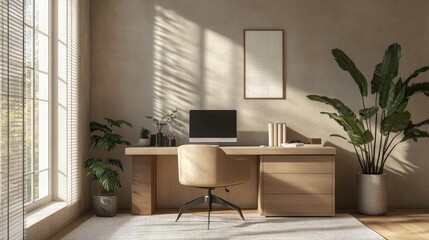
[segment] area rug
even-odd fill
[[[107,218],[91,217],[64,237],[63,239],[77,240],[90,239],[88,240],[105,239],[189,239],[282,239],[305,240],[303,239],[322,240],[346,240],[360,239],[364,240],[383,239],[380,235],[368,228],[356,219],[348,214],[338,214],[334,217],[275,217],[267,218],[254,214],[245,214],[246,221],[241,220],[238,215],[232,214],[212,214],[210,226],[210,230],[207,230],[207,215],[202,213],[189,213],[183,215],[178,222],[175,222],[176,214],[164,214],[148,216],[135,216],[128,214],[119,214],[111,218]]]

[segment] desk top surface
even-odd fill
[[[233,155],[336,155],[336,149],[332,147],[324,147],[320,145],[309,145],[311,144],[299,147],[270,147],[248,146],[221,146],[220,148],[225,151],[226,154]],[[125,155],[177,155],[177,147],[129,147],[125,149]]]

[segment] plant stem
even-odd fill
[[[376,164],[378,168],[378,165],[380,161],[380,155],[382,151],[381,150],[382,148],[383,136],[380,132],[380,135],[379,146],[378,151],[377,164]],[[384,117],[384,111],[383,109],[382,115],[380,121],[380,129],[381,127],[381,121]]]
[[[354,143],[353,145],[354,149],[356,154],[358,158],[358,161],[360,165],[363,172],[364,172],[364,167],[362,163],[361,159],[359,155],[356,147]]]
[[[385,160],[384,158],[381,165],[380,172],[378,173],[382,174],[384,170],[384,167],[385,163],[390,155],[391,153],[398,144],[402,142],[401,140],[400,142],[396,143],[390,150],[387,154],[385,158]]]
[[[370,144],[364,144],[365,152],[365,159],[367,162],[371,162],[369,161],[371,158],[371,148]],[[370,128],[370,122],[369,124],[368,119],[369,118],[365,119],[366,126],[369,131],[371,131]],[[366,108],[364,96],[362,94],[362,98],[361,96],[363,108],[364,109]]]
[[[378,110],[377,110],[375,118],[374,129],[374,137],[373,148],[373,152],[372,161],[375,162],[376,149],[377,139],[377,134],[378,136],[377,132],[378,114]],[[375,98],[375,106],[377,106],[378,93],[376,93]]]
[[[388,145],[386,149],[386,150],[389,149],[389,148],[393,142],[401,133],[397,133],[391,140]]]
[[[383,144],[383,147],[382,160],[385,158],[385,155],[387,151],[387,144],[389,139],[390,133],[388,133]]]

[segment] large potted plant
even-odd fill
[[[401,143],[411,139],[417,142],[417,139],[429,137],[429,133],[418,128],[429,123],[429,119],[414,123],[411,119],[411,115],[407,108],[410,97],[420,92],[429,97],[429,82],[410,83],[419,74],[429,70],[429,65],[418,69],[406,79],[397,78],[401,49],[400,45],[395,43],[389,46],[385,52],[382,62],[376,65],[371,83],[371,98],[368,100],[368,84],[366,79],[347,55],[339,49],[333,49],[332,53],[336,61],[341,68],[349,73],[357,85],[361,96],[362,107],[357,114],[338,99],[315,95],[307,95],[309,99],[327,104],[333,107],[337,112],[320,112],[328,116],[342,126],[347,136],[332,133],[331,137],[338,137],[346,140],[353,145],[362,173],[357,174],[358,208],[359,213],[371,215],[380,215],[387,212],[387,176],[384,171],[386,162],[394,149]]]
[[[112,128],[116,127],[118,128],[124,125],[131,127],[133,126],[129,122],[122,120],[113,120],[109,118],[104,118],[107,124],[100,123],[92,120],[89,125],[91,135],[90,138],[90,143],[93,149],[97,149],[103,152],[103,157],[99,158],[93,157],[86,160],[84,166],[91,181],[97,181],[100,192],[93,195],[93,207],[96,215],[102,217],[110,217],[115,215],[117,211],[117,197],[115,194],[115,190],[121,186],[119,174],[119,170],[123,171],[121,160],[111,157],[111,152],[121,145],[131,145],[128,141],[124,140],[122,136],[113,132]]]

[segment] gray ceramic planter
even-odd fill
[[[358,212],[363,214],[370,215],[381,215],[386,213],[388,208],[387,197],[387,174],[365,174],[357,173],[357,197],[358,199],[357,204],[357,208]]]
[[[116,215],[117,211],[117,196],[113,195],[93,195],[93,206],[95,214],[100,217],[112,217]]]

